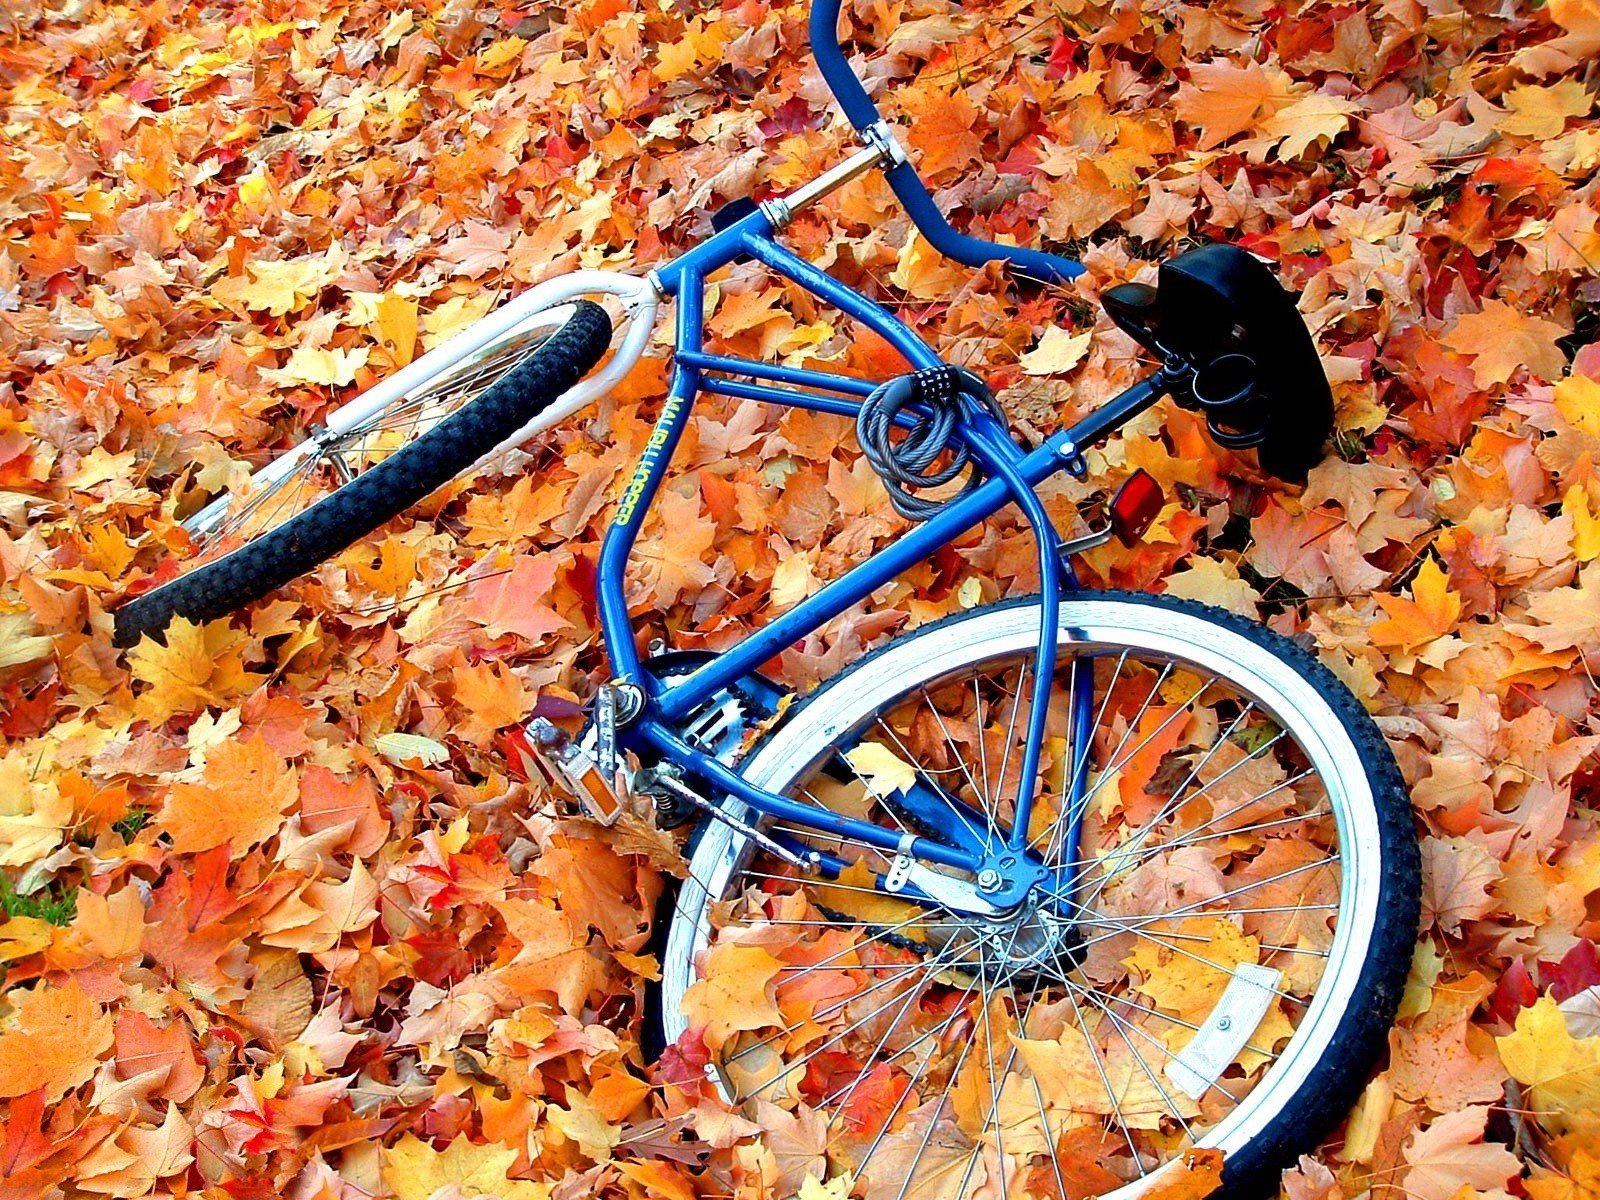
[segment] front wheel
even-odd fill
[[[220,618],[268,594],[353,544],[472,466],[555,403],[601,360],[611,341],[612,324],[605,310],[588,300],[536,313],[468,355],[452,360],[401,396],[336,429],[326,426],[257,473],[242,494],[219,498],[184,524],[190,543],[186,561],[168,579],[115,611],[113,641],[129,647],[147,635],[160,641],[175,616],[198,622]]]
[[[1285,638],[1221,610],[1163,596],[1085,592],[1060,604],[1061,643],[1029,844],[1053,871],[1022,905],[995,917],[914,905],[880,890],[890,859],[864,845],[787,826],[773,832],[849,864],[832,880],[801,875],[725,824],[708,824],[697,841],[663,956],[662,1039],[708,1059],[716,1089],[754,1117],[768,1103],[826,1124],[830,1174],[851,1173],[856,1195],[894,1200],[912,1197],[1137,1195],[1166,1183],[1242,1196],[1271,1192],[1278,1171],[1315,1145],[1354,1102],[1382,1050],[1408,973],[1419,917],[1419,855],[1404,785],[1383,739],[1359,704],[1317,660]],[[1040,611],[1027,601],[974,610],[897,639],[810,695],[749,757],[743,771],[754,784],[901,830],[909,814],[894,796],[909,786],[953,798],[951,822],[1009,831]]]

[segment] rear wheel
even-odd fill
[[[612,325],[604,308],[582,299],[561,309],[538,313],[474,353],[427,378],[397,400],[340,429],[326,427],[255,474],[244,491],[218,499],[184,523],[192,551],[175,576],[117,610],[113,618],[116,645],[130,646],[146,635],[159,639],[175,615],[199,622],[224,616],[272,591],[333,556],[469,468],[549,407],[598,363],[610,344]]]
[[[663,1038],[709,1051],[716,1088],[737,1107],[773,1104],[827,1123],[830,1164],[869,1198],[1132,1195],[1182,1172],[1217,1173],[1232,1195],[1271,1191],[1278,1171],[1319,1139],[1353,1102],[1380,1053],[1408,972],[1419,912],[1418,854],[1407,799],[1389,751],[1362,708],[1315,659],[1285,639],[1225,612],[1165,597],[1093,592],[1061,603],[1061,648],[1030,846],[1049,864],[1075,870],[1075,885],[1043,885],[1014,910],[985,917],[908,903],[877,887],[892,862],[878,850],[790,826],[776,831],[845,860],[846,873],[830,881],[802,875],[726,825],[709,824],[694,850],[663,960]],[[958,799],[949,823],[981,824],[983,837],[1010,828],[1039,613],[1036,602],[981,609],[899,639],[811,695],[749,758],[744,772],[755,784],[901,830],[910,811],[893,799],[908,780]],[[1070,762],[1075,739],[1067,696],[1085,679],[1092,693],[1087,756]],[[1072,778],[1084,779],[1082,828],[1075,847],[1064,844]]]

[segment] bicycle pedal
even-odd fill
[[[588,816],[605,826],[615,824],[627,806],[623,797],[601,768],[593,743],[598,740],[593,725],[580,740],[575,740],[564,730],[546,718],[537,718],[524,727],[511,731],[504,739],[511,757],[513,770],[530,779],[536,776],[556,792],[576,802]]]

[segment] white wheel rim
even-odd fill
[[[1327,700],[1289,664],[1241,634],[1187,613],[1136,602],[1089,597],[1066,600],[1059,610],[1064,643],[1090,643],[1147,652],[1194,665],[1247,691],[1300,745],[1321,776],[1338,833],[1342,861],[1338,921],[1322,977],[1297,1030],[1260,1083],[1232,1111],[1197,1140],[1199,1145],[1234,1154],[1254,1139],[1295,1096],[1328,1049],[1357,986],[1379,912],[1382,843],[1371,788],[1358,752]],[[811,770],[826,750],[907,690],[907,678],[935,679],[988,660],[1030,651],[1037,641],[1038,607],[1018,606],[987,611],[906,637],[854,671],[834,704],[823,694],[808,702],[754,752],[742,771],[754,785],[781,792]],[[712,936],[707,896],[721,894],[745,859],[746,840],[725,824],[712,823],[692,856],[663,959],[663,1022],[669,1043],[687,1031],[681,1000],[695,977],[695,958]],[[1126,1200],[1153,1186],[1176,1161],[1107,1195]],[[720,1074],[712,1075],[719,1088],[728,1095]]]

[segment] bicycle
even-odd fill
[[[800,259],[776,239],[798,211],[877,169],[935,249],[971,266],[999,259],[1034,281],[1069,281],[1080,264],[1043,251],[980,242],[951,228],[849,65],[837,34],[840,0],[816,0],[809,31],[820,68],[863,148],[786,196],[726,204],[709,239],[642,277],[587,270],[542,283],[333,414],[322,429],[184,522],[196,552],[190,567],[115,611],[117,643],[158,636],[173,618],[216,619],[283,585],[486,458],[564,419],[617,383],[641,356],[663,303],[677,303],[673,372],[661,415],[617,507],[599,557],[597,601],[611,671],[576,732],[541,718],[508,737],[516,762],[606,824],[642,800],[666,827],[696,821],[663,953],[657,1034],[731,1106],[815,1110],[829,1123],[829,1158],[865,1196],[1012,1194],[1134,1196],[1189,1176],[1237,1195],[1262,1194],[1348,1110],[1381,1052],[1407,976],[1419,913],[1419,857],[1403,783],[1381,736],[1358,702],[1303,648],[1239,616],[1167,596],[1079,589],[1070,558],[1113,537],[1136,542],[1164,503],[1151,478],[1136,473],[1116,492],[1094,532],[1063,540],[1034,489],[1056,473],[1086,474],[1083,450],[1164,398],[1201,412],[1219,444],[1256,451],[1264,471],[1293,480],[1317,461],[1333,420],[1329,388],[1292,300],[1258,259],[1226,246],[1201,246],[1161,265],[1157,285],[1122,284],[1103,297],[1110,316],[1159,360],[1147,377],[1033,450],[1018,446],[981,378],[945,363],[899,318]],[[623,570],[700,393],[847,415],[911,530],[724,652],[638,652],[623,594]],[[763,677],[762,664],[1010,503],[1031,527],[1040,566],[1039,594],[975,608],[897,636],[803,698]],[[877,333],[906,361],[908,372],[882,382],[722,355],[704,345],[704,280],[735,260],[754,260]],[[736,1013],[709,992],[719,979],[741,991]]]

